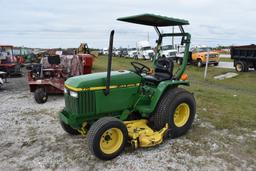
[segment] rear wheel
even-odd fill
[[[245,66],[243,62],[242,61],[238,61],[237,63],[236,61],[235,68],[237,72],[244,72],[245,70]]]
[[[218,61],[217,63],[214,63],[214,66],[218,66],[219,65]]]
[[[60,123],[64,131],[65,130],[68,134],[73,135],[79,135],[80,133],[75,129],[74,129],[70,126],[65,123],[61,120]]]
[[[169,136],[173,138],[183,135],[190,129],[194,119],[196,110],[196,105],[195,100],[192,94],[183,89],[179,88],[172,88],[174,89],[169,89],[164,96],[163,96],[158,105],[156,111],[153,115],[153,121],[155,129],[159,130],[163,128],[164,127],[166,123],[168,123],[170,132],[169,131]]]
[[[114,158],[121,154],[123,151],[127,142],[128,136],[128,132],[126,127],[121,120],[118,119],[113,117],[103,117],[94,123],[91,127],[88,133],[88,143],[89,149],[94,155],[100,159],[105,160],[109,160]]]
[[[42,104],[46,102],[48,98],[47,92],[46,92],[44,88],[37,88],[34,93],[34,98],[37,103]]]

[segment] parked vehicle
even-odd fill
[[[108,55],[108,48],[103,48],[103,53],[102,51],[103,55]]]
[[[199,67],[201,67],[205,65],[206,63],[207,56],[209,53],[209,58],[208,62],[209,66],[210,64],[214,64],[214,66],[217,66],[219,63],[219,53],[215,52],[209,47],[197,47],[192,50],[192,62],[198,66]]]
[[[114,49],[112,53],[113,55],[113,56],[117,57],[118,55],[119,57],[121,53],[119,49]]]
[[[17,57],[13,55],[13,46],[9,45],[0,45],[0,71],[6,72],[8,75],[9,76],[21,76],[21,69],[20,71],[21,66],[19,62],[20,61],[22,61],[18,59],[20,58],[15,58]]]
[[[234,61],[234,66],[237,72],[247,72],[250,68],[254,68],[255,71],[256,69],[256,45],[252,44],[253,45],[239,46],[235,46],[231,47],[231,59],[235,60]]]
[[[151,47],[148,41],[139,41],[141,42],[137,42],[137,47],[138,59],[152,59],[155,54],[154,53],[154,52]]]
[[[160,40],[164,37],[178,36],[183,37],[181,44],[185,44],[185,53],[182,65],[174,71],[173,61],[161,57],[153,56],[153,62],[155,69],[153,74],[148,66],[138,62],[130,62],[135,70],[112,71],[112,52],[114,31],[111,32],[110,39],[107,72],[103,72],[69,78],[65,83],[65,108],[59,113],[60,123],[65,131],[73,136],[79,134],[86,135],[88,131],[87,137],[89,150],[97,157],[103,160],[109,160],[114,158],[121,154],[128,143],[134,149],[141,147],[150,147],[155,146],[163,142],[167,137],[178,137],[183,135],[190,129],[194,119],[196,110],[196,104],[193,94],[179,87],[180,85],[185,86],[189,85],[188,77],[184,73],[186,68],[189,52],[190,40],[191,36],[183,30],[183,25],[189,25],[188,21],[164,16],[149,14],[145,14],[128,17],[119,18],[120,21],[130,22],[154,27],[158,35]],[[165,26],[176,26],[180,28],[180,32],[176,33],[161,33],[159,28]],[[157,47],[161,47],[161,41],[158,41]],[[157,54],[161,53],[158,48]]]
[[[137,49],[135,48],[132,48],[128,49],[128,57],[131,58],[137,58],[138,56]]]
[[[161,46],[161,50],[160,54],[162,57],[171,58],[174,60],[176,59],[177,51],[172,45],[163,45],[165,46]]]
[[[121,48],[120,51],[120,57],[128,57],[128,52],[127,48]]]

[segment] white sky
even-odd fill
[[[87,42],[90,47],[99,48],[107,47],[110,30],[114,29],[116,31],[114,43],[115,47],[127,47],[135,46],[136,41],[147,40],[148,33],[152,46],[157,37],[153,27],[143,26],[121,22],[116,20],[116,18],[145,13],[151,13],[189,20],[190,25],[185,27],[185,30],[191,33],[192,37],[192,44],[197,45],[201,44],[213,46],[222,45],[229,45],[233,44],[238,45],[256,43],[256,0],[224,0],[220,1],[214,0],[159,0],[157,1],[149,0],[56,0],[0,0],[1,17],[0,18],[0,44],[10,44],[18,46],[37,47],[47,48],[60,47],[64,48],[69,47],[78,47],[81,42]]]

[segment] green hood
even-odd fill
[[[106,82],[107,72],[98,72],[100,73],[95,73],[91,74],[78,76],[72,77],[68,79],[65,81],[65,85],[70,86],[74,88],[85,88],[98,87],[105,86],[106,84]],[[123,85],[132,84],[141,83],[141,77],[135,73],[130,71],[111,71],[111,81],[110,85],[112,86],[119,85]]]

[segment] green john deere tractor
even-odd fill
[[[117,20],[128,22],[150,26],[154,27],[158,35],[157,46],[157,52],[154,58],[153,56],[154,70],[153,74],[150,68],[138,62],[130,62],[135,71],[111,71],[113,41],[114,31],[111,32],[109,46],[108,67],[106,72],[96,73],[69,78],[65,83],[65,107],[59,114],[61,125],[66,132],[72,135],[87,135],[89,150],[97,157],[104,160],[109,160],[114,158],[122,152],[127,144],[133,148],[154,146],[161,143],[167,137],[175,138],[185,134],[190,128],[194,119],[196,108],[195,100],[192,94],[178,86],[183,85],[188,86],[187,74],[184,74],[188,59],[190,42],[191,37],[189,33],[184,32],[183,25],[189,25],[188,21],[179,19],[150,14],[144,14],[117,19]],[[181,37],[181,44],[185,45],[185,50],[183,62],[176,72],[173,71],[173,60],[160,57],[160,49],[163,38],[177,36]],[[158,27],[175,26],[181,30],[177,33],[161,33]]]

